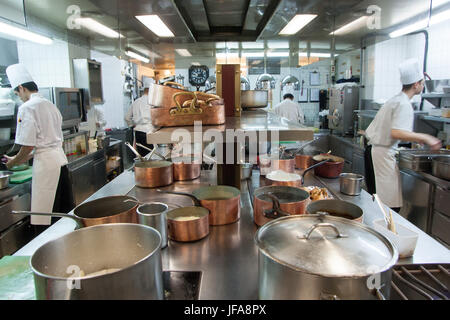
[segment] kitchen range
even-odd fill
[[[450,299],[450,172],[450,73],[449,57],[450,1],[410,0],[364,2],[356,0],[328,1],[257,0],[241,1],[206,0],[134,1],[66,0],[0,0],[0,253],[0,300],[185,300],[185,314],[266,315],[266,303],[201,308],[190,300],[445,300]],[[61,169],[47,165],[58,158]]]

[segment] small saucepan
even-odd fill
[[[344,165],[344,160],[343,158],[328,154],[320,154],[313,157],[314,162],[317,163],[328,159],[328,163],[320,167],[316,167],[314,171],[315,175],[326,178],[337,178],[342,172]]]
[[[304,177],[307,172],[315,168],[323,165],[330,160],[324,160],[313,165],[304,170],[304,172],[300,175],[293,173],[287,173],[279,170],[273,171],[266,175],[266,179],[270,180],[271,185],[278,186],[286,186],[299,187],[304,184]]]
[[[362,223],[363,221],[363,210],[358,206],[350,202],[346,201],[339,200],[333,199],[326,199],[322,200],[318,200],[310,203],[306,208],[306,212],[309,214],[327,214],[356,221]]]
[[[261,226],[279,216],[305,214],[307,205],[311,201],[309,193],[306,191],[295,187],[285,186],[265,186],[267,187],[262,187],[256,190],[254,194],[254,223]]]
[[[233,223],[239,220],[240,216],[240,190],[230,186],[218,186],[208,186],[202,187],[193,191],[192,194],[188,193],[180,192],[157,190],[160,192],[187,196],[193,199],[194,203],[200,203],[200,205],[209,210],[209,225],[224,225]]]

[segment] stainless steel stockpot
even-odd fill
[[[351,173],[342,173],[339,175],[340,179],[340,192],[347,195],[359,195],[361,192],[362,188],[362,184],[364,180],[364,176],[359,174]]]
[[[161,234],[162,242],[161,247],[162,249],[166,247],[168,243],[167,222],[167,213],[169,209],[167,204],[160,202],[151,202],[140,205],[137,209],[138,223],[144,225],[155,228]]]
[[[113,300],[140,299],[163,300],[162,264],[160,251],[161,245],[161,234],[153,228],[138,224],[119,223],[99,225],[80,229],[48,242],[39,248],[32,256],[30,263],[34,276],[36,299],[59,300],[65,299],[76,300]]]
[[[276,219],[262,226],[256,234],[255,241],[259,249],[259,299],[288,300],[304,299],[308,300],[329,299],[378,299],[389,298],[392,270],[398,258],[398,251],[389,240],[376,231],[360,223],[343,218],[321,215],[295,215]]]

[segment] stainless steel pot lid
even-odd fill
[[[266,224],[259,229],[255,237],[255,241],[262,253],[276,262],[295,270],[321,276],[332,277],[362,277],[387,270],[395,264],[398,258],[398,251],[387,238],[376,231],[362,224],[343,218],[329,216],[311,215],[297,215],[280,218]]]

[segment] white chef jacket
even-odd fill
[[[369,144],[374,146],[395,147],[399,141],[391,138],[391,129],[396,129],[413,132],[414,112],[410,100],[404,92],[401,92],[386,102],[378,112],[376,116],[366,131],[366,136],[369,140]]]
[[[62,148],[63,135],[61,127],[62,123],[62,117],[57,107],[37,93],[33,93],[28,101],[21,105],[18,111],[15,143],[25,146],[35,146],[32,179],[32,187],[31,210],[35,212],[52,212],[55,197],[62,165],[67,164],[67,159]],[[51,217],[31,215],[31,224],[43,225],[47,225],[51,224]]]
[[[301,108],[298,104],[293,101],[289,99],[285,99],[275,107],[274,112],[276,114],[289,120],[290,121],[303,124],[304,122],[304,114]]]
[[[154,130],[151,120],[150,106],[148,102],[148,95],[143,95],[143,96],[135,100],[131,105],[126,115],[125,120],[129,126],[135,126],[134,131],[148,132]]]
[[[395,155],[395,147],[399,141],[391,138],[391,129],[396,129],[413,132],[414,112],[412,106],[408,97],[405,93],[401,92],[386,102],[378,112],[376,116],[366,131],[366,136],[372,146],[372,158],[375,176],[376,190],[380,200],[390,207],[402,207],[402,187],[400,174]]]

